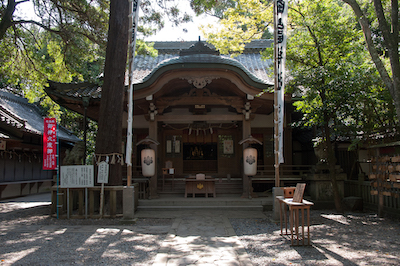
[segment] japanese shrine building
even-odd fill
[[[140,166],[140,151],[144,145],[135,146],[138,142],[148,136],[161,144],[156,147],[157,175],[150,180],[150,196],[154,196],[162,190],[161,186],[162,170],[168,160],[174,169],[175,180],[199,173],[204,173],[218,179],[239,180],[243,194],[249,193],[248,180],[243,173],[243,145],[239,145],[239,141],[251,135],[264,144],[256,146],[258,153],[258,165],[273,168],[274,162],[273,130],[274,126],[274,98],[272,76],[272,60],[262,60],[260,52],[273,43],[269,40],[257,40],[247,45],[244,53],[234,58],[222,55],[205,42],[156,42],[154,46],[159,52],[157,57],[137,55],[134,61],[134,109],[133,132],[134,143],[133,162],[134,166]],[[51,82],[46,91],[51,98],[65,107],[83,114],[85,109],[89,119],[97,120],[101,94],[101,87],[89,83],[74,84],[63,84]],[[286,164],[292,164],[292,136],[290,127],[285,127],[284,133],[285,143],[284,155]],[[285,99],[287,103],[284,126],[290,123],[291,99],[288,95]],[[124,111],[124,132],[126,132],[128,106]],[[140,172],[134,167],[133,178],[140,178]],[[179,191],[179,186],[173,189]]]

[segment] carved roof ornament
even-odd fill
[[[199,89],[203,89],[206,85],[211,83],[213,79],[217,79],[221,77],[217,76],[210,76],[196,77],[192,77],[188,76],[186,77],[181,77],[181,79],[185,79],[187,80],[189,84],[193,84],[195,88]]]
[[[183,56],[201,54],[207,54],[220,56],[220,52],[207,46],[206,43],[201,41],[199,36],[199,41],[190,47],[189,49],[183,50],[180,51],[179,56]]]
[[[193,84],[197,89],[201,89],[205,87],[206,85],[211,83],[212,82],[212,78],[210,77],[198,77],[196,78],[189,78],[188,80],[189,84]]]

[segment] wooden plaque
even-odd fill
[[[300,203],[302,202],[305,189],[306,184],[304,183],[298,183],[296,186],[296,187],[293,197],[293,202],[296,202]]]

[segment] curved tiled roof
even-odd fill
[[[200,65],[202,64],[219,68],[228,67],[235,71],[241,72],[245,79],[261,86],[273,86],[272,72],[273,60],[263,60],[260,52],[266,48],[271,46],[272,40],[256,40],[246,45],[244,53],[232,58],[223,54],[219,56],[199,51],[180,56],[179,55],[182,50],[189,50],[200,42],[155,42],[153,47],[159,51],[159,55],[155,57],[148,55],[138,55],[134,58],[132,78],[134,84],[141,84],[149,80],[155,73],[163,68],[178,68],[180,64],[185,64],[186,67],[190,65],[195,68],[195,64]],[[45,89],[47,93],[54,94],[58,94],[64,97],[77,98],[82,98],[82,96],[89,96],[93,99],[99,99],[101,96],[101,89],[100,85],[89,83],[72,83],[66,84],[49,81],[50,87]],[[207,43],[201,42],[206,48],[211,50],[215,48]]]
[[[50,88],[55,89],[58,93],[68,97],[75,98],[90,97],[94,99],[100,99],[101,97],[101,86],[97,84],[87,82],[79,83],[62,83],[51,81],[49,79],[48,84],[49,82],[49,87],[44,89],[46,90]]]
[[[10,126],[14,127],[19,130],[39,135],[42,135],[44,130],[43,126],[44,120],[40,113],[39,109],[36,105],[29,103],[27,99],[2,90],[0,90],[0,120]],[[80,141],[80,139],[64,128],[60,126],[58,133],[59,138],[63,140],[74,142]]]
[[[201,67],[202,64],[216,64],[221,65],[221,69],[223,67],[230,66],[238,69],[242,71],[253,81],[258,83],[262,83],[268,85],[273,85],[268,79],[267,70],[268,62],[264,66],[259,63],[254,60],[262,59],[253,54],[248,54],[241,57],[243,64],[238,60],[231,58],[227,56],[219,56],[207,54],[194,54],[192,55],[178,56],[169,58],[162,61],[157,65],[145,76],[140,80],[138,80],[134,83],[143,83],[150,79],[152,75],[161,69],[168,66],[179,65],[179,68],[186,68],[188,64],[192,64],[196,67]],[[247,68],[243,63],[247,64],[249,68]],[[253,72],[249,71],[250,68]]]
[[[244,53],[239,55],[234,58],[224,55],[213,55],[208,51],[203,52],[198,47],[199,42],[156,42],[153,47],[159,51],[159,55],[155,57],[139,55],[134,58],[133,71],[133,79],[135,84],[146,82],[154,72],[166,66],[171,66],[175,64],[189,63],[198,64],[218,64],[231,66],[241,70],[255,82],[262,83],[269,85],[273,85],[272,72],[273,60],[264,60],[259,52],[272,44],[271,40],[258,40],[247,44]],[[213,50],[213,46],[209,44],[202,42],[205,49]],[[192,54],[185,52],[197,48]]]

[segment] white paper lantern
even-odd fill
[[[142,172],[143,176],[150,177],[155,175],[155,151],[152,149],[143,149],[141,152],[141,158]]]
[[[256,175],[257,171],[257,149],[249,147],[245,149],[244,149],[243,153],[244,169],[244,174],[247,175],[252,176]]]

